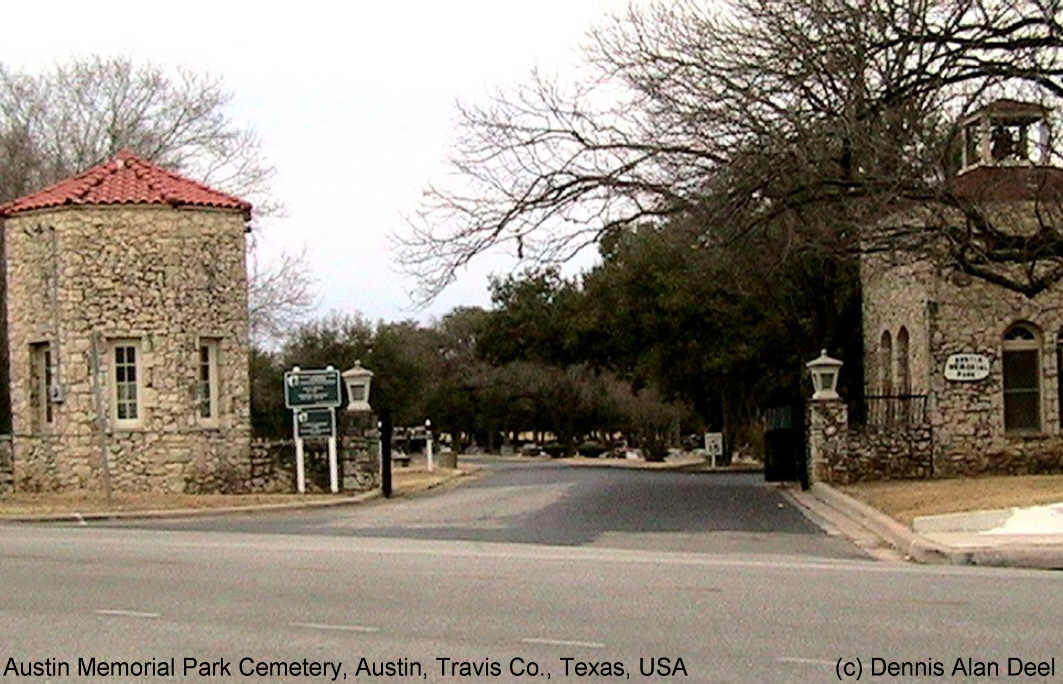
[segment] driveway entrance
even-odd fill
[[[436,492],[349,507],[268,514],[181,520],[133,521],[123,524],[141,527],[271,533],[519,543],[713,553],[804,555],[835,558],[866,558],[858,548],[842,538],[829,536],[809,521],[757,473],[697,473],[568,466],[545,460],[508,460],[462,457],[462,463],[478,464],[485,470],[472,481]]]

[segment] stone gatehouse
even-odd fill
[[[810,418],[811,442],[824,448],[812,456],[820,476],[845,481],[891,477],[923,477],[1001,473],[1063,472],[1063,286],[1059,283],[1031,298],[924,259],[899,260],[896,255],[876,254],[861,259],[866,406],[878,412],[858,434],[847,424],[844,408],[820,406]],[[952,192],[974,203],[1001,223],[1021,232],[1025,223],[1036,220],[1063,224],[1063,169],[1048,165],[1047,110],[1039,105],[1000,99],[961,122],[963,136],[962,165]]]
[[[251,204],[145,162],[124,150],[113,159],[31,195],[0,205],[4,316],[0,387],[10,408],[10,452],[15,488],[26,490],[100,487],[107,478],[115,489],[184,491],[246,468],[250,455],[247,279],[244,250]]]

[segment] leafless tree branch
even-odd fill
[[[787,231],[794,249],[870,250],[916,249],[973,275],[1030,295],[1051,285],[1063,267],[1057,208],[1042,198],[1036,227],[1018,234],[999,224],[998,212],[954,192],[959,118],[992,99],[1007,95],[1054,105],[1063,96],[1062,31],[1057,4],[1036,0],[732,0],[721,4],[690,1],[631,8],[591,34],[587,50],[589,74],[571,85],[534,75],[523,88],[459,109],[460,132],[452,162],[453,176],[427,189],[420,210],[397,240],[400,261],[420,278],[422,299],[428,301],[449,284],[467,263],[491,248],[509,245],[519,257],[534,263],[556,263],[619,225],[683,214],[702,227],[701,245],[734,244],[766,231]],[[937,206],[935,220],[922,226],[890,225],[889,217],[901,215],[916,202]]]

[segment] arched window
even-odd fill
[[[888,330],[882,333],[880,344],[880,382],[879,384],[880,394],[886,396],[891,395],[893,390],[892,373],[892,339]]]
[[[1002,348],[1003,393],[1004,397],[1004,419],[1006,431],[1041,431],[1040,360],[1040,336],[1032,324],[1020,323],[1012,326],[1005,332]]]
[[[1056,351],[1057,392],[1060,426],[1062,432],[1063,430],[1063,329],[1057,334]]]
[[[897,394],[902,395],[910,395],[911,391],[909,360],[909,336],[906,328],[902,326],[898,332],[896,342]],[[909,423],[910,415],[909,399],[897,399],[895,415],[899,423]]]
[[[898,375],[897,379],[898,383],[897,390],[899,394],[906,395],[911,393],[911,384],[909,360],[909,335],[907,329],[902,326],[899,331],[897,337],[896,364]]]

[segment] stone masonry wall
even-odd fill
[[[296,492],[295,445],[291,440],[271,441],[255,440],[251,444],[246,492]],[[380,487],[380,462],[378,441],[356,437],[344,437],[338,447],[338,460],[341,492],[358,492],[371,490]],[[329,480],[327,443],[307,441],[304,446],[307,492],[329,492]]]
[[[809,403],[806,421],[808,432],[809,458],[813,480],[834,484],[848,484],[864,481],[927,478],[933,475],[933,430],[929,424],[876,426],[849,426],[845,404],[839,401],[813,401]]]
[[[13,491],[14,479],[11,440],[9,436],[0,436],[0,496]]]
[[[923,394],[929,392],[929,374],[928,303],[932,277],[926,264],[921,262],[893,263],[882,256],[864,258],[861,263],[861,277],[862,281],[865,393],[869,395],[898,394],[902,392],[901,381],[900,337],[902,329],[908,333],[908,356],[909,382],[908,393]],[[892,345],[889,359],[884,359],[885,351],[881,348],[883,332],[888,332]],[[884,386],[883,377],[886,363],[889,369],[890,388]]]
[[[193,466],[185,472],[187,479],[183,490],[189,493],[284,493],[296,491],[295,461],[295,446],[292,440],[267,441],[254,439],[244,461],[227,460],[213,453],[193,462]],[[380,487],[379,442],[359,437],[345,437],[341,441],[337,452],[341,492],[361,492]],[[15,491],[47,491],[57,480],[54,441],[52,451],[42,446],[40,452],[28,454],[28,465],[20,470],[20,481],[15,481],[12,453],[12,442],[9,436],[0,436],[0,496]],[[309,441],[305,445],[307,492],[329,492],[329,476],[326,443]]]
[[[145,206],[102,207],[79,206],[29,212],[4,220],[8,329],[15,481],[19,487],[46,489],[98,487],[105,453],[115,489],[184,491],[190,487],[222,489],[230,471],[247,467],[250,440],[249,407],[247,288],[244,216],[236,211]],[[112,345],[115,340],[130,340],[139,346],[140,421],[137,425],[120,427],[114,422]],[[54,380],[63,390],[62,403],[53,403],[54,421],[47,425],[34,413],[30,350],[33,343],[50,343]],[[198,353],[200,342],[217,342],[217,419],[200,418],[198,410]]]
[[[897,337],[900,326],[905,326],[909,335],[909,359],[912,393],[930,395],[927,413],[933,432],[933,474],[941,476],[1036,472],[1063,472],[1063,432],[1061,428],[1059,372],[1056,356],[1057,340],[1063,330],[1063,284],[1030,298],[928,261],[904,263],[891,262],[885,256],[865,256],[861,262],[866,360],[866,389],[869,394],[881,393],[881,335],[889,329],[893,343],[893,392],[897,393]],[[1005,431],[1002,362],[1003,337],[1007,329],[1019,321],[1039,330],[1040,366],[1040,431],[1022,433]],[[946,381],[944,370],[949,355],[970,352],[986,356],[990,362],[990,377],[977,382]],[[1045,207],[1002,203],[985,207],[1000,225],[1020,226]]]
[[[935,428],[937,470],[943,475],[1040,472],[1063,472],[1063,435],[1060,424],[1058,371],[1056,359],[1057,336],[1063,328],[1063,289],[1057,287],[1032,299],[976,280],[962,286],[942,277],[937,283],[933,296],[936,303],[931,342],[934,371],[931,386],[934,398],[931,416]],[[1040,366],[1041,430],[1036,433],[1007,434],[1004,423],[1003,377],[1001,360],[1004,332],[1017,321],[1031,324],[1040,334]],[[943,369],[949,355],[966,352],[982,354],[990,359],[990,377],[976,382],[955,382],[944,379]]]

